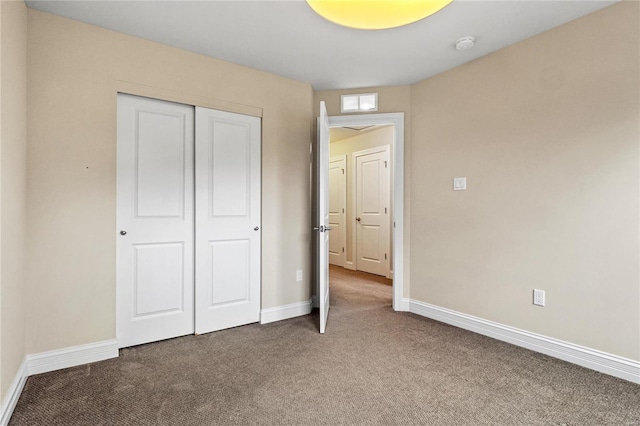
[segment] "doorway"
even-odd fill
[[[329,248],[330,264],[391,278],[392,250],[391,222],[392,200],[392,177],[393,163],[390,156],[394,133],[393,125],[330,128],[329,198],[330,222]]]
[[[393,273],[393,309],[397,311],[405,310],[403,300],[404,276],[403,269],[404,253],[403,248],[404,240],[403,236],[404,198],[404,113],[372,114],[352,116],[336,116],[326,117],[325,103],[321,102],[321,113],[318,122],[318,141],[317,198],[318,202],[317,221],[321,233],[323,228],[322,223],[329,225],[329,209],[323,207],[325,196],[328,202],[328,197],[323,189],[329,187],[329,161],[328,157],[329,145],[329,129],[333,128],[384,125],[391,125],[393,129],[393,140],[390,147],[392,167],[392,199],[390,215],[392,257],[391,262]],[[316,293],[318,304],[320,308],[320,329],[323,333],[327,324],[328,312],[328,299],[329,289],[325,278],[328,273],[328,261],[323,253],[323,247],[321,243],[317,248],[317,270],[318,284]],[[318,238],[319,242],[325,238]]]

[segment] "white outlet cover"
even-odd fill
[[[462,191],[466,190],[466,177],[458,177],[453,179],[453,189],[454,191],[458,191],[462,190]]]
[[[533,296],[533,304],[536,305],[541,306],[545,306],[545,292],[544,290],[534,289]]]

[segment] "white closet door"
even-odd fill
[[[193,107],[161,101],[118,94],[117,123],[117,335],[119,347],[125,347],[194,333],[193,288],[193,237],[194,233],[193,196],[193,128],[194,114]]]
[[[259,321],[260,303],[260,272],[261,234],[260,230],[261,180],[261,124],[259,118],[196,107],[196,236],[195,240],[196,260],[195,264],[196,284],[196,333],[200,334]]]

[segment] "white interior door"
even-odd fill
[[[346,245],[346,155],[331,158],[329,164],[329,220],[331,231],[329,238],[329,264],[345,267],[346,255],[345,249]]]
[[[354,154],[356,166],[356,235],[357,243],[356,254],[357,270],[385,276],[389,275],[390,220],[389,197],[390,176],[389,169],[389,152],[386,146],[384,150],[373,152],[363,152]]]
[[[117,286],[117,337],[120,348],[194,333],[193,299],[193,243],[194,233],[193,210],[193,107],[126,95],[118,95],[117,104]]]
[[[196,259],[195,263],[196,319],[196,333],[200,334],[260,321],[260,270],[261,240],[260,223],[261,201],[261,125],[260,118],[196,107],[196,198],[195,241]]]
[[[318,285],[318,290],[320,317],[320,333],[324,333],[326,328],[329,308],[329,272],[328,265],[329,232],[331,229],[329,222],[329,206],[328,185],[329,163],[329,146],[330,140],[328,117],[324,101],[320,105],[320,116],[318,120],[318,176],[317,180],[318,208],[317,216],[319,221],[318,225],[315,229],[318,233],[317,243]]]

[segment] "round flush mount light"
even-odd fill
[[[475,37],[471,36],[466,36],[459,39],[455,42],[456,49],[460,51],[468,50],[472,48],[475,44]]]
[[[310,7],[322,17],[336,24],[350,28],[372,30],[392,28],[409,24],[425,18],[439,11],[454,0],[306,0]]]

